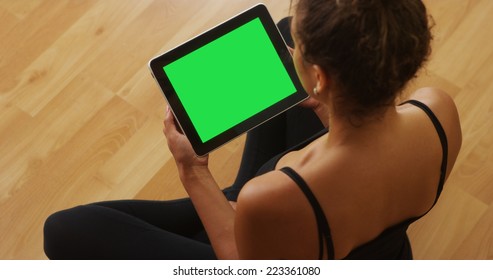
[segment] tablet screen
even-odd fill
[[[165,53],[152,59],[149,64],[152,73],[159,85],[180,127],[191,143],[197,155],[204,155],[244,133],[281,113],[307,98],[295,71],[292,58],[282,37],[264,5],[259,4]]]
[[[249,22],[168,65],[163,67],[181,102],[196,129],[201,141],[205,142],[292,94],[297,91],[261,22],[259,17]]]

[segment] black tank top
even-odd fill
[[[431,208],[423,215],[405,220],[383,231],[379,236],[352,250],[344,259],[412,259],[412,253],[406,231],[409,225],[428,213],[436,203],[440,195],[444,185],[447,167],[448,147],[446,135],[444,130],[437,118],[428,106],[416,100],[410,100],[403,103],[409,103],[422,109],[428,116],[432,122],[439,136],[442,148],[442,160],[440,169],[441,173],[438,185],[436,198]],[[297,172],[288,167],[284,167],[280,170],[290,177],[300,188],[312,206],[317,223],[319,246],[319,259],[323,258],[324,251],[327,252],[328,259],[334,259],[334,252],[330,229],[327,219],[319,203],[307,184]],[[326,129],[304,142],[273,158],[262,167],[257,174],[258,175],[274,170],[277,163],[282,156],[291,151],[299,150],[327,132]]]

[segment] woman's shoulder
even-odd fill
[[[243,186],[238,198],[238,205],[247,215],[260,215],[264,217],[270,217],[278,219],[282,216],[286,216],[287,212],[294,207],[289,207],[298,196],[299,195],[294,181],[278,170],[272,171],[252,179]]]
[[[419,101],[429,107],[434,114],[439,120],[442,125],[449,127],[456,126],[460,128],[459,116],[457,107],[452,97],[446,92],[440,89],[431,87],[424,88],[420,88],[409,96],[409,100],[415,100]]]
[[[307,207],[294,182],[282,172],[276,170],[250,180],[242,189],[238,198],[235,223],[235,234],[240,258],[254,259],[291,259],[316,258],[316,242],[311,237],[316,235],[310,222],[305,220],[312,215],[311,209]],[[302,232],[298,232],[299,227],[306,229]],[[298,240],[297,244],[292,244],[292,240]]]
[[[458,109],[453,98],[446,92],[440,89],[431,87],[427,87],[419,89],[409,96],[409,100],[416,100],[426,105],[437,118],[444,130],[447,138],[449,157],[449,170],[451,169],[460,149],[462,142],[462,135]]]
[[[240,193],[238,200],[245,203],[256,203],[263,204],[264,200],[271,200],[274,198],[280,198],[287,195],[286,190],[286,184],[289,184],[288,180],[285,180],[284,176],[279,172],[274,170],[266,173],[260,176],[255,177],[246,183],[243,187]]]
[[[433,113],[438,113],[445,110],[451,112],[457,113],[457,108],[453,99],[447,92],[438,88],[432,87],[424,87],[419,89],[412,93],[409,97],[410,100],[417,100],[425,104],[431,108],[435,112]]]

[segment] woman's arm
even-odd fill
[[[234,233],[234,225],[235,211],[232,206],[227,200],[210,172],[208,165],[208,157],[197,157],[194,152],[189,141],[183,134],[178,131],[174,121],[173,115],[168,108],[164,122],[164,131],[168,144],[169,148],[174,157],[179,173],[180,178],[207,232],[208,236],[216,255],[220,259],[237,259],[238,255],[235,242]]]

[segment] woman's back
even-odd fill
[[[354,249],[375,239],[388,229],[424,214],[433,206],[438,196],[442,181],[451,169],[459,151],[461,138],[457,112],[453,103],[447,95],[435,89],[423,89],[410,98],[423,101],[433,112],[445,130],[447,145],[445,158],[443,158],[443,144],[438,131],[431,119],[421,107],[407,103],[388,111],[380,118],[365,126],[357,127],[352,131],[335,132],[330,130],[327,141],[322,136],[301,150],[288,153],[277,162],[276,168],[291,167],[306,183],[320,204],[329,224],[336,258],[344,258]],[[242,195],[248,197],[249,189],[255,189],[254,201],[264,201],[261,196],[274,202],[262,205],[250,205],[262,210],[264,217],[272,221],[292,210],[290,214],[294,221],[278,227],[270,235],[283,235],[287,239],[277,238],[289,243],[297,239],[298,246],[288,245],[286,254],[294,257],[311,256],[317,253],[318,244],[314,241],[317,234],[317,225],[312,211],[298,211],[294,209],[306,209],[308,202],[299,189],[299,184],[280,172],[272,172],[250,182],[245,188]],[[441,169],[443,164],[447,171],[442,180]],[[331,137],[338,132],[342,137]],[[406,224],[403,229],[405,235]],[[372,258],[371,254],[365,257]],[[265,215],[270,212],[272,216]]]

